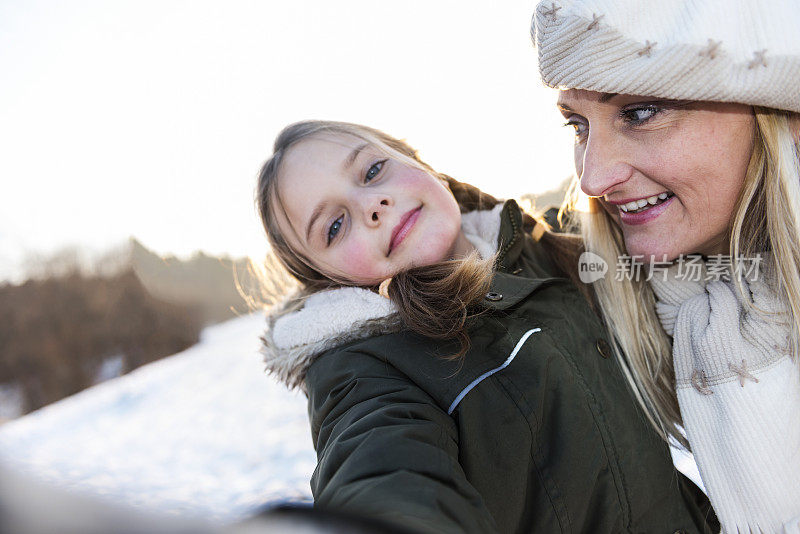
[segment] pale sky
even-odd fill
[[[0,271],[1,279],[28,253],[46,253],[71,244],[102,251],[133,236],[160,253],[187,255],[198,249],[215,254],[263,256],[267,246],[253,204],[255,177],[279,130],[288,123],[311,118],[342,120],[370,125],[407,140],[432,167],[504,198],[552,189],[572,173],[571,134],[555,109],[555,92],[540,85],[528,29],[534,1],[407,0],[403,1],[347,0],[217,1],[0,0]]]

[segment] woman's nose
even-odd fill
[[[580,158],[576,157],[576,164],[580,179],[580,185],[583,192],[590,196],[599,197],[609,194],[631,177],[633,169],[625,156],[626,152],[623,143],[613,138],[613,134],[597,134],[593,136],[590,132]]]

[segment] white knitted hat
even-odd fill
[[[735,102],[800,112],[800,0],[545,0],[537,4],[532,23],[532,36],[538,51],[540,72],[544,83],[551,87],[587,89],[595,91],[692,100]]]

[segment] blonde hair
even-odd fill
[[[736,270],[740,259],[769,251],[776,267],[777,293],[786,295],[791,310],[792,354],[798,354],[798,333],[800,329],[800,273],[797,268],[800,263],[800,148],[791,124],[791,113],[774,109],[754,107],[756,130],[753,149],[742,188],[729,227],[731,259]],[[639,402],[651,423],[666,441],[671,437],[688,448],[688,444],[678,428],[682,423],[676,394],[670,339],[664,331],[655,312],[655,297],[648,283],[640,278],[608,276],[592,284],[596,299],[609,332],[616,341],[616,357]],[[586,248],[609,261],[626,254],[621,230],[595,198],[589,198],[589,211],[580,215],[580,229]],[[578,200],[577,177],[571,193],[562,207],[562,212],[572,208]],[[751,304],[740,282],[738,288],[743,302]]]
[[[302,140],[321,134],[346,134],[365,141],[388,157],[424,171],[447,183],[462,212],[480,209],[490,209],[501,201],[468,185],[436,172],[419,158],[415,150],[404,142],[373,128],[350,123],[327,121],[303,121],[288,126],[276,137],[272,155],[264,164],[259,174],[256,195],[257,208],[274,254],[291,275],[301,283],[302,290],[296,295],[296,303],[284,306],[284,313],[288,313],[300,307],[307,296],[321,290],[342,286],[360,285],[342,277],[332,276],[319,270],[311,260],[292,248],[279,228],[276,210],[282,210],[276,190],[276,183],[282,160],[288,150]],[[410,329],[429,337],[460,340],[460,349],[455,356],[462,355],[468,348],[469,342],[465,329],[470,307],[481,299],[488,289],[491,281],[494,258],[481,259],[476,252],[461,259],[444,261],[430,265],[412,268],[394,275],[388,289],[388,295],[398,308],[401,321]],[[368,287],[377,291],[377,286]]]
[[[291,313],[302,306],[306,297],[318,291],[341,286],[357,285],[346,279],[330,276],[316,268],[310,260],[291,248],[279,229],[275,211],[281,208],[276,191],[276,180],[282,160],[288,150],[297,143],[312,136],[327,133],[351,135],[366,142],[389,157],[424,171],[446,183],[462,213],[492,209],[501,201],[477,188],[437,172],[419,158],[417,152],[406,143],[373,128],[351,123],[327,121],[304,121],[287,126],[276,138],[272,155],[264,164],[259,175],[256,194],[257,207],[274,254],[291,275],[301,283],[301,289],[295,296],[295,300],[282,306],[279,314]],[[476,252],[464,258],[411,268],[394,275],[388,289],[388,295],[398,309],[400,320],[409,329],[424,336],[444,340],[458,340],[459,351],[447,357],[454,358],[462,356],[470,346],[466,326],[469,317],[482,311],[479,305],[490,286],[495,262],[495,257],[481,259]],[[577,261],[580,244],[578,237],[555,234],[543,220],[523,212],[523,231],[530,232],[536,224],[541,224],[545,231],[540,240],[556,267],[571,276],[575,269],[566,268]],[[377,292],[377,285],[368,287]]]

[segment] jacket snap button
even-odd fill
[[[488,292],[485,296],[486,300],[493,301],[498,301],[502,300],[503,296],[502,294],[494,292]]]
[[[596,346],[599,353],[602,357],[607,359],[611,357],[612,353],[612,349],[609,343],[603,338],[599,338],[597,341]]]

